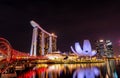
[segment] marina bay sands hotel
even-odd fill
[[[35,21],[31,20],[33,21],[30,21],[30,23],[33,27],[32,41],[31,46],[30,55],[32,56],[41,55],[42,56],[46,54],[51,53],[55,51],[56,51],[57,46],[56,48],[56,42],[57,36],[55,34],[51,33],[49,33],[42,28],[41,28],[39,24],[38,25]]]

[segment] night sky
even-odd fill
[[[88,39],[91,41],[93,49],[94,49],[95,45],[94,46],[94,41],[100,39],[110,39],[113,43],[114,52],[119,54],[120,50],[120,36],[119,38],[120,32],[120,2],[107,1],[102,1],[96,2],[94,1],[90,2],[90,0],[86,0],[83,2],[67,2],[59,1],[53,2],[34,0],[8,0],[0,0],[0,37],[2,37],[8,40],[11,44],[13,48],[20,51],[29,52],[31,44],[32,32],[33,27],[30,25],[30,21],[33,20],[40,24],[41,27],[47,31],[51,33],[53,32],[54,33],[58,36],[57,41],[57,47],[59,51],[66,52],[71,51],[70,48],[71,45],[74,45],[75,42],[80,42],[81,46],[82,44],[84,39]]]

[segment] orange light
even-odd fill
[[[56,34],[53,33],[50,35],[54,36]]]

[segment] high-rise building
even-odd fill
[[[35,56],[39,55],[42,56],[48,53],[52,53],[52,52],[56,51],[57,47],[56,49],[57,45],[56,47],[56,42],[57,36],[56,35],[52,33],[53,34],[49,33],[42,28],[41,28],[39,24],[38,25],[35,21],[31,20],[33,21],[30,21],[30,23],[33,27],[33,31],[32,40],[30,54],[31,56]]]
[[[96,43],[97,56],[98,58],[102,58],[103,56],[108,57],[113,57],[113,51],[112,42],[109,40],[97,40]]]
[[[106,55],[109,57],[113,57],[113,49],[112,42],[110,40],[106,40],[106,46],[107,50]]]

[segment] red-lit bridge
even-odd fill
[[[8,41],[9,40],[3,39],[5,38],[0,38],[0,78],[2,78],[2,76],[3,75],[7,76],[7,77],[8,78],[8,76],[9,74],[6,73],[10,73],[11,69],[12,71],[19,70],[24,70],[25,68],[29,68],[34,66],[36,62],[36,60],[41,59],[46,59],[46,57],[42,56],[31,56],[26,52],[21,52],[17,50],[13,49],[13,48]],[[3,77],[3,78],[7,78],[5,77]]]
[[[29,55],[29,53],[25,52],[21,52],[17,50],[13,49],[14,48],[10,45],[9,41],[3,38],[0,38],[0,61],[3,60],[10,61],[11,60],[18,59],[16,60],[25,59],[35,59],[39,57],[34,57]]]

